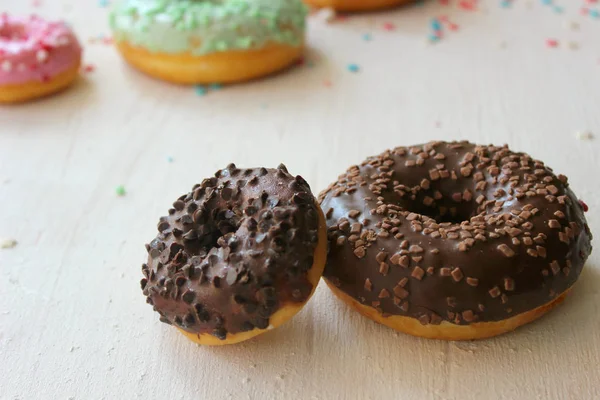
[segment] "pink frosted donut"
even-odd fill
[[[82,49],[72,30],[62,22],[49,22],[33,15],[27,18],[15,18],[3,13],[0,17],[0,102],[10,103],[24,101],[50,94],[62,89],[69,85],[77,76],[81,61]]]

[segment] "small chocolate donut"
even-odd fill
[[[149,302],[159,314],[161,321],[175,326],[196,343],[214,345],[236,343],[253,337],[288,320],[302,308],[314,291],[322,274],[326,259],[326,229],[323,214],[303,177],[290,175],[283,164],[276,169],[239,169],[232,163],[227,168],[217,172],[213,178],[206,179],[176,201],[166,217],[159,218],[157,237],[147,246],[148,262],[141,267],[144,275],[140,285]]]
[[[423,337],[456,340],[491,337],[514,329],[539,317],[561,301],[577,279],[591,250],[591,233],[583,213],[583,207],[570,189],[565,176],[555,175],[549,167],[526,154],[513,152],[506,146],[481,146],[465,142],[434,142],[410,147],[399,147],[368,159],[358,166],[352,166],[318,197],[326,216],[330,247],[324,278],[334,293],[365,315],[396,330]]]

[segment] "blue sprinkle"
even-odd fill
[[[598,10],[589,10],[589,14],[594,18],[600,18],[600,11]]]
[[[541,0],[542,4],[547,5],[552,5],[553,0]]]
[[[222,89],[223,85],[219,83],[213,83],[209,85],[209,88],[212,90],[218,90]]]
[[[510,0],[502,0],[500,4],[500,6],[504,8],[508,8],[511,7],[512,3]]]
[[[554,12],[559,13],[563,13],[564,9],[564,7],[560,6],[554,6],[553,8]]]
[[[442,30],[442,26],[439,20],[434,18],[431,22],[431,26],[433,30],[437,32]]]
[[[110,3],[109,0],[98,0],[98,3],[99,7],[108,7]]]
[[[195,91],[198,96],[204,96],[207,94],[207,90],[204,86],[200,85],[196,85],[195,87]]]
[[[367,41],[371,41],[372,39],[372,35],[369,33],[362,35],[363,40]]]
[[[172,156],[167,156],[167,162],[171,163],[175,160],[174,159]]]
[[[430,36],[429,34],[429,40],[432,42],[436,42],[440,40],[440,37],[439,36],[435,34],[431,34]]]
[[[349,64],[347,67],[348,71],[355,73],[359,72],[360,71],[360,67],[356,64]]]

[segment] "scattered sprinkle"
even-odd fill
[[[589,211],[589,207],[588,206],[583,200],[579,199],[579,203],[582,207],[584,212],[588,212]]]
[[[352,63],[354,64],[349,64],[347,67],[348,71],[353,72],[351,73],[356,73],[360,71],[360,66],[356,64]]]
[[[579,48],[579,44],[576,42],[570,42],[569,41],[568,46],[571,50],[577,50]]]
[[[9,238],[0,238],[0,248],[3,249],[11,249],[15,247],[18,243],[15,239]]]
[[[362,38],[365,41],[371,41],[372,39],[372,35],[369,33],[367,33],[363,35]]]
[[[174,159],[172,156],[167,156],[167,162],[171,163],[175,160]]]
[[[223,85],[219,83],[213,83],[209,85],[209,87],[210,89],[216,91],[222,89]]]
[[[593,140],[594,138],[594,136],[592,132],[588,131],[580,131],[576,133],[576,138],[580,140]]]
[[[98,6],[104,8],[109,6],[110,5],[110,1],[108,0],[98,0]]]
[[[122,197],[126,195],[126,190],[124,186],[122,185],[120,185],[116,187],[115,191],[117,195],[118,196]]]
[[[196,85],[194,88],[196,95],[200,96],[204,96],[206,95],[208,91],[206,87],[202,85]]]
[[[546,39],[546,43],[548,47],[553,48],[554,48],[558,47],[559,43],[558,40],[548,38],[550,39]]]
[[[397,28],[396,27],[393,23],[389,22],[387,22],[383,24],[383,29],[386,31],[393,31]]]
[[[94,72],[96,68],[95,65],[91,64],[86,64],[82,69],[83,72],[86,73],[90,73]]]

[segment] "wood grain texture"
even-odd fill
[[[485,341],[457,343],[423,340],[395,333],[364,318],[336,300],[323,284],[303,312],[285,326],[239,346],[202,349],[159,321],[141,295],[139,284],[145,243],[153,238],[157,221],[175,199],[205,177],[232,161],[241,166],[275,166],[284,161],[292,173],[303,175],[317,193],[348,166],[386,148],[438,139],[466,139],[483,143],[505,143],[545,161],[558,172],[568,175],[576,193],[589,204],[588,222],[599,236],[600,180],[592,177],[600,170],[599,140],[579,141],[573,133],[585,129],[600,134],[600,21],[578,15],[578,5],[568,3],[564,14],[557,14],[536,2],[515,1],[512,9],[501,9],[495,0],[483,1],[484,11],[470,13],[430,2],[423,6],[353,17],[346,22],[330,24],[311,18],[308,57],[316,66],[298,68],[270,79],[196,96],[193,90],[150,80],[124,65],[111,46],[86,43],[89,37],[107,33],[106,12],[94,1],[45,0],[35,11],[43,16],[67,18],[86,44],[85,60],[98,68],[66,93],[46,100],[0,110],[0,236],[18,239],[17,248],[0,250],[0,399],[541,399],[600,399],[600,256],[594,252],[570,299],[556,311],[512,334]],[[446,14],[461,27],[433,46],[424,43],[431,17]],[[0,7],[13,13],[32,12],[31,1],[3,0]],[[559,39],[562,46],[551,50],[543,44],[547,36]],[[345,70],[350,62],[362,66],[358,75]],[[579,32],[564,27],[571,19],[580,22]],[[127,196],[116,197],[114,187],[124,184]],[[383,22],[393,22],[397,28],[390,33],[382,29]],[[570,39],[579,43],[579,51],[571,50],[565,45]],[[361,40],[364,33],[373,33],[372,42]]]

